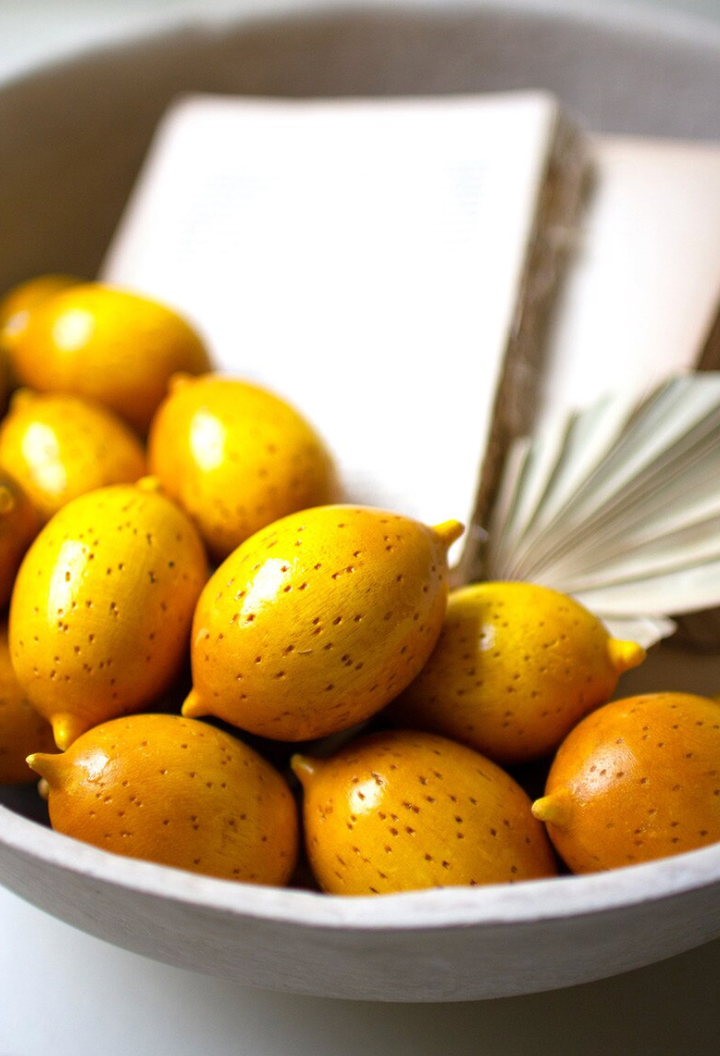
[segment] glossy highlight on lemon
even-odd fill
[[[147,707],[172,683],[185,663],[193,609],[208,575],[205,552],[197,532],[187,516],[157,489],[157,482],[147,478],[134,485],[116,485],[90,492],[65,505],[45,526],[26,555],[15,583],[10,610],[10,648],[17,679],[36,708],[51,722],[58,747],[65,748],[84,731],[103,720]]]
[[[153,415],[166,394],[169,378],[178,371],[196,374],[208,371],[211,366],[209,354],[202,340],[190,324],[175,310],[132,291],[97,282],[74,285],[42,301],[31,312],[26,326],[13,345],[12,356],[15,372],[21,384],[39,391],[69,393],[88,397],[110,408],[142,434],[146,433]]]
[[[27,762],[47,781],[50,818],[53,829],[108,851],[229,880],[278,885],[287,883],[295,866],[298,840],[297,808],[283,777],[255,751],[228,733],[199,722],[171,715],[143,714],[115,719],[85,732],[64,754],[33,754]]]
[[[180,375],[171,382],[171,390],[154,418],[149,438],[149,470],[160,479],[168,494],[178,501],[196,522],[212,556],[219,562],[249,536],[274,521],[295,511],[337,500],[337,486],[332,457],[315,429],[296,409],[274,393],[239,379],[210,374],[196,378]]]
[[[416,676],[431,652],[441,628],[447,597],[447,549],[463,530],[455,520],[433,528],[392,512],[370,508],[338,505],[319,507],[290,515],[255,534],[232,553],[211,578],[200,597],[194,617],[191,647],[193,686],[182,713],[192,716],[214,715],[242,729],[278,740],[306,740],[346,729],[378,712]]]
[[[443,627],[435,650],[418,677],[389,709],[393,721],[403,726],[431,730],[462,742],[503,764],[526,762],[549,754],[585,714],[611,697],[623,672],[643,662],[646,651],[636,643],[613,640],[600,620],[572,598],[542,586],[517,582],[485,582],[451,591]]]
[[[532,817],[529,797],[509,774],[473,750],[432,734],[404,731],[375,733],[351,743],[331,758],[319,760],[296,754],[291,763],[304,788],[303,812],[306,849],[313,872],[324,892],[347,895],[367,895],[460,885],[475,886],[549,877],[556,874],[555,858],[541,825]]]

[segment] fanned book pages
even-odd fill
[[[515,443],[508,458],[489,529],[485,571],[489,578],[538,582],[574,596],[607,622],[614,635],[649,645],[673,631],[672,615],[703,610],[720,603],[720,373],[708,372],[672,377],[639,398],[627,392],[606,396],[585,410],[557,416],[532,438]]]
[[[219,369],[268,386],[295,404],[316,424],[336,456],[347,500],[386,507],[433,524],[454,517],[471,524],[477,492],[492,481],[509,440],[531,426],[540,369],[542,323],[579,213],[586,168],[584,140],[551,97],[541,92],[444,98],[288,100],[193,96],[177,101],[163,121],[102,270],[101,278],[138,289],[181,309],[205,335]]]

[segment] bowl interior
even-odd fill
[[[0,91],[0,137],[4,147],[0,289],[40,272],[58,270],[95,275],[159,119],[171,99],[186,91],[305,96],[418,94],[537,88],[553,90],[588,129],[720,139],[720,33],[710,27],[621,16],[572,16],[561,11],[464,6],[455,10],[445,8],[348,10],[296,18],[187,25],[73,58],[7,84]],[[399,1000],[457,999],[518,993],[583,981],[669,955],[719,935],[720,846],[612,874],[469,891],[458,889],[370,899],[339,900],[300,890],[278,891],[228,884],[111,856],[56,835],[43,826],[46,814],[31,789],[0,790],[0,880],[51,913],[131,949],[199,970],[233,972],[238,979],[300,992],[371,998],[382,997],[401,963],[405,982],[393,992]],[[663,646],[646,666],[626,677],[622,692],[672,688],[712,694],[720,685],[720,660]],[[550,936],[556,950],[549,958],[534,951]]]

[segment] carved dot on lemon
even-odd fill
[[[26,756],[33,751],[53,752],[54,745],[51,727],[41,715],[31,706],[19,684],[12,668],[8,643],[7,623],[0,624],[0,785],[34,782],[36,776],[26,764]]]
[[[417,674],[431,652],[440,630],[447,600],[447,548],[464,530],[456,520],[432,528],[397,514],[373,508],[338,505],[319,507],[293,514],[260,531],[238,547],[213,575],[200,597],[194,619],[191,647],[193,686],[182,713],[193,716],[213,715],[252,733],[280,740],[296,741],[319,737],[348,728],[378,712]]]
[[[59,754],[33,754],[27,763],[47,781],[50,821],[55,830],[110,851],[221,878],[282,886],[288,881],[295,865],[298,839],[297,808],[284,779],[269,763],[237,738],[201,722],[170,715],[145,714],[116,719],[96,727],[79,737],[66,752]]]
[[[194,606],[207,577],[206,557],[199,535],[187,516],[159,491],[150,477],[132,485],[116,485],[90,492],[71,501],[50,520],[28,550],[17,577],[10,608],[10,643],[13,666],[19,681],[33,704],[52,724],[57,745],[63,749],[89,727],[110,718],[147,707],[172,683],[185,660]]]
[[[145,473],[145,456],[139,438],[123,421],[105,407],[85,398],[62,394],[38,394],[28,390],[18,390],[12,399],[9,413],[0,425],[0,463],[19,481],[44,522],[72,498],[103,486],[138,480]]]
[[[720,841],[720,702],[691,694],[668,692],[626,698],[608,703],[581,721],[563,741],[551,766],[544,796],[533,804],[533,814],[545,823],[557,851],[573,873],[587,873],[665,857]]]
[[[0,469],[0,608],[4,608],[9,601],[17,572],[25,552],[37,534],[40,524],[37,512],[22,488],[12,476]]]
[[[532,817],[529,796],[504,770],[471,749],[435,735],[403,730],[372,734],[352,742],[332,758],[320,760],[296,754],[290,762],[304,789],[303,813],[307,856],[320,887],[333,894],[366,895],[457,885],[481,885],[555,876],[556,868],[553,852],[541,825]]]
[[[196,379],[180,375],[171,384],[171,391],[154,417],[149,438],[149,470],[160,479],[168,494],[177,500],[195,520],[212,555],[220,561],[250,535],[283,516],[308,507],[329,503],[337,498],[333,464],[326,447],[311,425],[283,399],[257,386],[233,378],[208,375]]]
[[[133,292],[99,283],[82,283],[70,287],[40,302],[30,314],[27,325],[14,342],[11,352],[16,375],[22,384],[40,391],[73,393],[94,399],[117,413],[141,433],[146,432],[155,411],[165,395],[169,379],[175,372],[202,373],[210,369],[208,352],[196,331],[174,310]]]
[[[450,593],[444,624],[437,646],[420,675],[388,710],[393,722],[440,733],[460,741],[506,765],[539,758],[553,750],[574,724],[591,709],[611,698],[621,673],[641,663],[646,651],[636,643],[613,640],[600,620],[571,598],[543,586],[516,582],[489,582],[463,587]]]

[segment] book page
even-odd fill
[[[133,288],[173,305],[201,330],[220,369],[269,387],[292,402],[315,424],[336,456],[348,501],[387,507],[432,524],[454,517],[468,523],[526,253],[557,113],[555,101],[540,92],[420,99],[281,101],[195,96],[179,101],[164,120],[99,277]]]
[[[672,373],[697,366],[717,313],[720,299],[720,144],[621,136],[592,136],[595,177],[573,264],[557,299],[553,328],[548,339],[549,357],[544,383],[544,419],[566,409],[587,406],[602,393],[627,388],[650,387]]]

